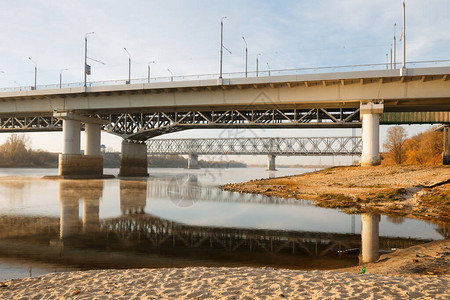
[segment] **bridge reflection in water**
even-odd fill
[[[104,181],[100,180],[96,181],[59,181],[58,197],[61,209],[60,219],[47,217],[3,217],[0,224],[2,240],[6,238],[10,241],[24,236],[30,248],[25,251],[15,249],[16,255],[58,263],[71,264],[89,268],[96,267],[148,267],[202,265],[239,265],[280,266],[295,268],[328,268],[349,266],[358,264],[358,257],[345,255],[347,250],[361,248],[360,262],[377,261],[381,249],[402,248],[425,242],[420,239],[379,237],[379,216],[362,214],[362,235],[351,233],[270,230],[262,229],[200,226],[179,223],[144,213],[148,198],[169,198],[176,205],[187,206],[199,201],[241,202],[246,201],[265,203],[290,204],[295,203],[304,205],[310,202],[224,192],[212,186],[199,186],[195,176],[187,177],[179,176],[170,181],[142,181],[124,180],[120,181],[120,216],[109,218],[100,218],[100,201],[108,201],[103,198]],[[80,219],[80,203],[82,203],[82,218]],[[445,227],[442,234],[449,236]]]

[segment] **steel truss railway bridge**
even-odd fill
[[[275,160],[275,156],[336,156],[361,155],[362,141],[361,137],[311,137],[293,138],[286,137],[284,138],[230,138],[194,139],[151,139],[147,141],[147,150],[150,155],[189,155],[188,168],[199,168],[198,155],[268,155],[268,170],[276,170]]]
[[[261,128],[295,128],[300,130],[310,128],[363,128],[361,163],[365,165],[375,165],[380,162],[379,149],[379,124],[413,124],[450,123],[450,67],[378,70],[240,78],[228,78],[134,84],[0,92],[0,128],[1,132],[63,131],[63,149],[59,162],[59,174],[63,176],[91,174],[101,176],[103,172],[100,150],[100,134],[102,130],[123,137],[120,176],[147,176],[147,151],[146,140],[163,134],[190,129],[215,128],[227,129],[232,128],[250,129]],[[86,130],[85,155],[80,155],[80,130]],[[444,151],[444,162],[450,159],[450,143],[443,143],[448,146]]]

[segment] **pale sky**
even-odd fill
[[[0,23],[2,42],[0,46],[0,89],[7,87],[29,86],[34,84],[34,64],[28,57],[37,63],[38,71],[37,85],[59,84],[59,75],[63,68],[63,83],[83,82],[84,38],[86,33],[94,31],[89,37],[89,57],[102,61],[104,65],[91,61],[92,71],[89,81],[124,80],[128,75],[128,55],[123,48],[127,48],[132,57],[131,78],[146,78],[148,61],[156,61],[151,66],[152,77],[170,76],[169,69],[176,75],[219,73],[220,21],[224,16],[224,44],[233,54],[224,51],[223,72],[243,72],[245,68],[245,46],[242,36],[247,40],[249,54],[248,70],[255,72],[256,56],[259,52],[259,70],[276,69],[384,63],[393,38],[394,23],[397,23],[397,62],[401,59],[401,46],[402,0],[385,0],[369,1],[365,0],[269,1],[209,1],[81,0],[0,0]],[[450,60],[450,0],[406,0],[406,23],[407,61]],[[58,133],[26,134],[31,138],[33,147],[58,152],[62,149],[62,135]],[[298,136],[327,135],[331,132],[296,130],[271,131],[267,130],[241,134],[251,136]],[[210,137],[219,135],[218,131],[192,130],[170,135],[175,138],[190,137]],[[121,138],[107,134],[102,134],[102,143],[119,151]],[[410,135],[429,126],[407,127]],[[332,135],[352,135],[352,130],[335,131]],[[1,144],[9,134],[0,134]],[[382,143],[385,133],[384,127],[380,138]]]

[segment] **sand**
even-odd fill
[[[356,166],[336,167],[319,171],[297,175],[268,179],[252,180],[248,182],[223,185],[222,189],[235,192],[260,194],[279,197],[312,200],[319,206],[345,209],[352,213],[373,213],[394,215],[412,218],[416,218],[444,224],[450,222],[450,205],[444,200],[450,196],[450,166],[430,166],[396,165],[388,166],[360,167]]]
[[[414,277],[402,277],[365,274],[342,273],[334,271],[302,271],[268,268],[213,268],[192,267],[188,268],[109,270],[86,271],[49,274],[41,277],[7,281],[2,283],[0,289],[0,299],[58,299],[62,298],[73,299],[177,299],[279,299],[283,298],[294,299],[395,299],[406,298],[429,299],[449,299],[450,276]]]

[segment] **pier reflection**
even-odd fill
[[[100,199],[103,193],[103,181],[60,181],[58,184],[58,199],[61,208],[60,219],[60,238],[61,240],[79,233],[80,231],[80,226],[82,224],[81,231],[85,233],[91,233],[99,230],[99,213]],[[83,206],[82,221],[80,225],[79,214],[79,209],[80,201],[82,202]]]
[[[147,201],[152,198],[169,199],[177,203],[187,203],[194,201],[203,201],[279,203],[287,200],[225,192],[210,186],[201,186],[196,176],[177,176],[177,186],[169,185],[170,181],[124,180],[118,182],[120,190],[120,213],[113,217],[101,218],[100,211],[104,195],[104,184],[103,180],[93,181],[59,181],[58,186],[58,199],[60,206],[60,218],[44,217],[4,216],[0,218],[0,243],[7,239],[14,255],[56,263],[81,266],[88,268],[151,267],[187,266],[191,265],[222,266],[252,265],[259,266],[275,266],[306,269],[311,268],[320,268],[325,269],[350,266],[377,260],[381,249],[402,248],[425,242],[421,239],[386,237],[379,237],[380,215],[361,214],[361,234],[308,231],[292,231],[246,228],[199,226],[179,223],[150,214],[151,206],[147,208]],[[448,226],[442,226],[436,229],[444,236],[448,235]],[[360,260],[357,253],[349,256],[349,250],[360,249]],[[10,244],[16,240],[22,240],[14,248]],[[28,245],[25,250],[24,242]]]

